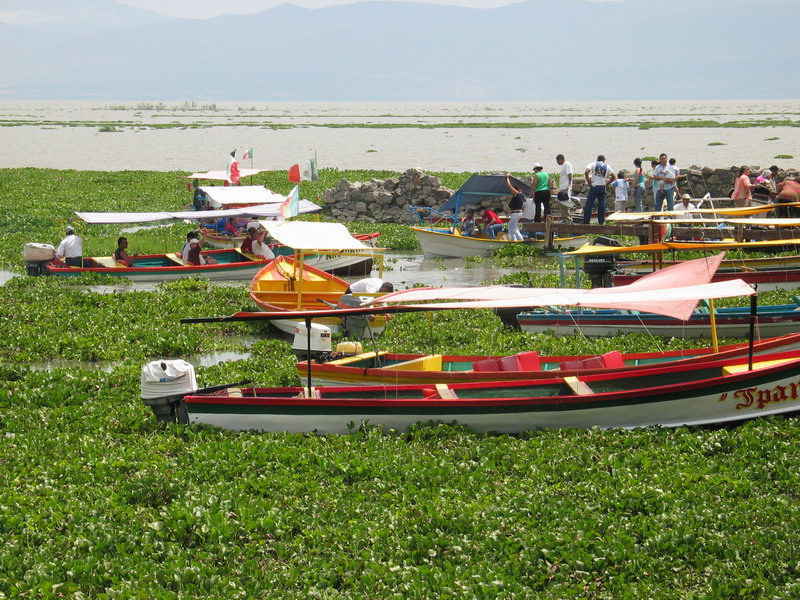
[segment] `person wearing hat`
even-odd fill
[[[605,162],[605,158],[602,154],[597,156],[597,160],[586,167],[585,172],[585,178],[589,188],[584,212],[583,223],[588,224],[590,223],[595,203],[597,202],[598,223],[602,225],[605,219],[606,197],[606,186],[617,178],[611,167]]]
[[[183,260],[194,265],[217,264],[218,261],[212,257],[207,257],[202,255],[201,251],[203,239],[202,232],[198,232],[192,231],[187,234],[187,241],[182,252],[182,256]]]
[[[56,257],[63,260],[68,266],[83,267],[82,250],[82,239],[76,235],[74,227],[70,225],[65,228],[65,237],[59,244],[56,253]]]
[[[535,213],[534,222],[541,222],[544,215],[548,215],[551,213],[550,206],[550,201],[549,174],[543,171],[543,166],[538,162],[533,165],[533,180],[532,184]]]
[[[689,212],[695,210],[699,207],[691,201],[692,199],[691,194],[685,193],[681,197],[680,203],[675,207],[675,211]],[[690,215],[689,219],[690,218],[697,218],[697,215]]]
[[[763,170],[761,174],[755,179],[756,186],[753,191],[754,193],[769,197],[769,199],[774,199],[777,195],[777,180],[778,166],[773,166],[768,169]]]
[[[189,248],[186,260],[193,265],[202,265],[207,264],[205,257],[201,254],[200,247],[200,243],[198,238],[191,238],[188,240]]]
[[[467,211],[465,216],[460,220],[461,226],[461,235],[469,237],[475,236],[477,232],[477,225],[475,219],[475,209],[470,207]]]

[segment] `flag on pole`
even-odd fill
[[[245,152],[243,156],[243,160],[253,159],[253,149],[251,148],[246,151]]]
[[[300,201],[299,192],[299,186],[295,185],[290,193],[280,207],[280,212],[284,219],[288,219],[299,214],[299,205]]]
[[[230,184],[238,184],[240,179],[239,164],[235,157],[235,150],[230,153],[226,170],[227,179]]]
[[[288,178],[290,182],[297,183],[304,181],[319,181],[319,178],[317,169],[316,158],[293,165],[288,172]]]

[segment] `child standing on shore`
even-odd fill
[[[631,178],[625,178],[625,171],[620,171],[617,176],[617,179],[610,183],[615,191],[615,212],[626,212],[628,197],[631,189],[630,184]]]

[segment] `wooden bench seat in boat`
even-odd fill
[[[563,378],[565,382],[575,394],[580,396],[591,395],[594,393],[590,387],[584,382],[573,376],[569,376]]]
[[[442,354],[432,354],[396,363],[382,367],[386,370],[399,370],[422,371],[442,371]]]
[[[745,372],[749,370],[747,361],[746,363],[724,366],[722,370],[722,375],[730,375]],[[753,369],[755,370],[769,367],[783,364],[787,362],[791,362],[792,359],[777,359],[773,360],[753,362]]]
[[[454,400],[458,399],[458,397],[453,390],[448,387],[447,384],[441,383],[436,383],[436,390],[438,394],[442,399],[449,400]]]
[[[171,260],[181,266],[193,266],[192,263],[183,260],[182,256],[178,253],[172,252],[174,253],[167,253],[166,256]]]
[[[128,265],[125,264],[118,261],[112,256],[108,257],[94,257],[83,262],[87,262],[90,260],[98,266],[108,268],[128,268]]]

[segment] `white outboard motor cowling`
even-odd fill
[[[151,407],[158,421],[163,424],[173,422],[188,423],[188,414],[183,400],[185,396],[194,392],[198,389],[194,366],[182,359],[152,361],[143,367],[140,380],[141,386],[141,397],[144,404]]]
[[[44,264],[56,257],[56,250],[51,244],[31,243],[25,243],[23,251],[23,259],[25,262],[28,275],[35,276],[46,274]]]

